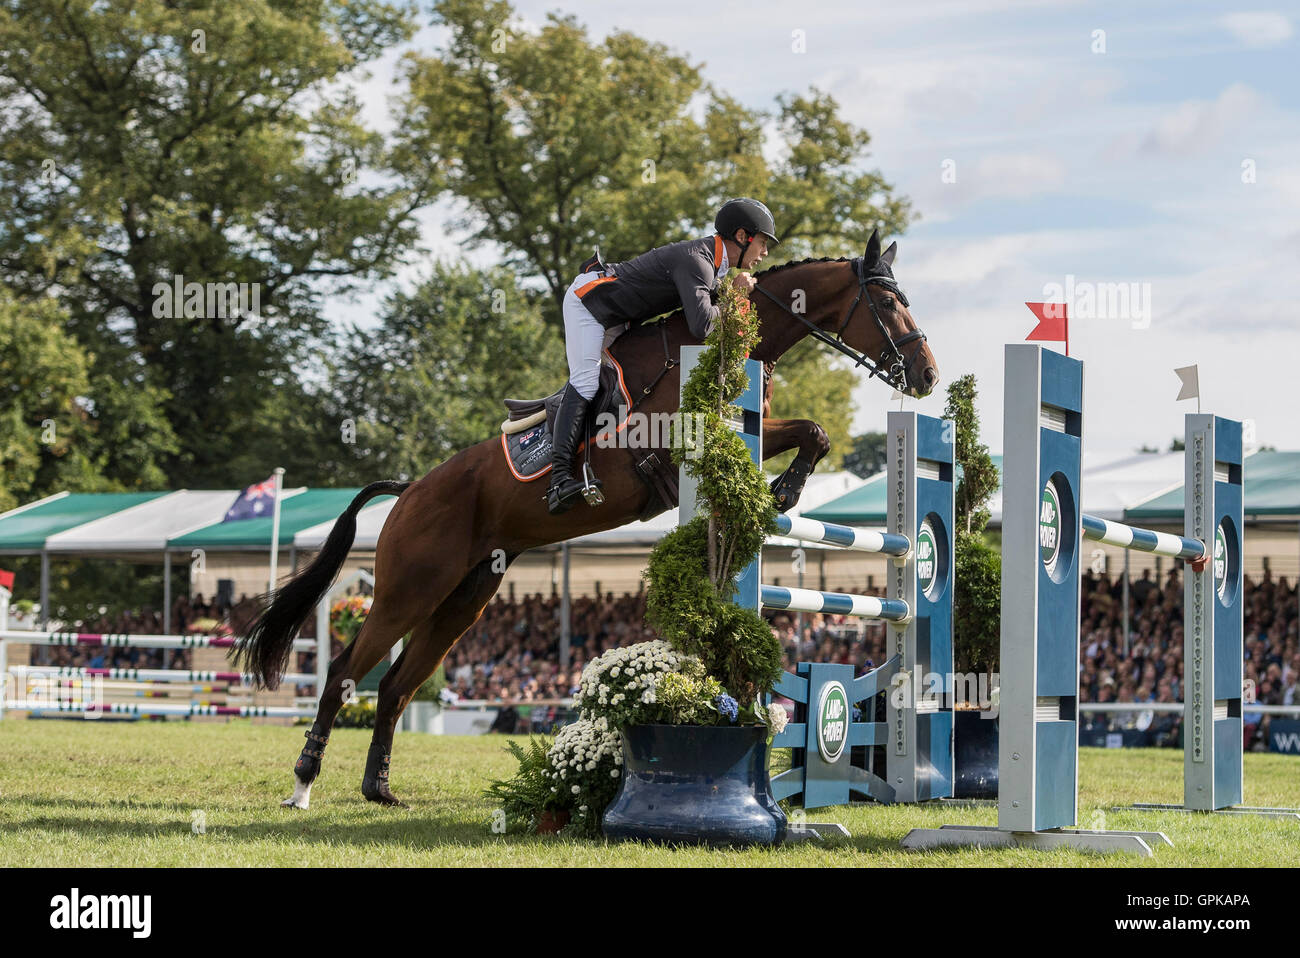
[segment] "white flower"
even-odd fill
[[[767,723],[773,734],[778,734],[784,730],[788,722],[788,717],[785,707],[777,703],[773,703],[767,707]]]
[[[571,789],[572,794],[576,795],[580,793],[580,787],[577,785],[573,785]]]

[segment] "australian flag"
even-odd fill
[[[249,486],[239,495],[222,520],[224,522],[267,517],[271,516],[275,502],[275,480],[274,476],[262,482]]]

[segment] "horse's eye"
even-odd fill
[[[886,296],[882,303],[882,308],[891,311],[895,309],[896,301],[893,296]]]

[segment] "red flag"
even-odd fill
[[[1065,355],[1069,356],[1068,347],[1068,318],[1067,303],[1038,303],[1028,302],[1024,304],[1032,311],[1039,321],[1037,325],[1026,338],[1026,341],[1063,341],[1065,345]]]
[[[15,573],[2,570],[0,570],[0,586],[11,591],[14,583]]]

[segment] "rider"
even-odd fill
[[[574,452],[581,438],[589,405],[597,390],[602,353],[609,328],[638,323],[681,306],[692,335],[702,340],[707,336],[719,314],[716,298],[717,283],[732,265],[741,270],[753,268],[778,241],[773,216],[764,204],[748,197],[727,201],[715,215],[715,235],[661,246],[625,262],[603,265],[598,255],[588,260],[564,296],[563,311],[567,356],[570,376],[556,414],[548,508],[553,515],[568,511],[586,484],[572,474]],[[735,280],[747,292],[754,288],[753,276],[742,272]]]

